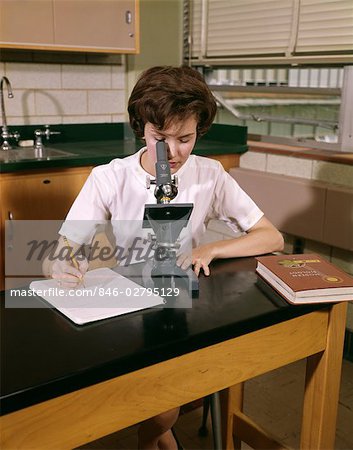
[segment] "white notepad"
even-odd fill
[[[84,277],[84,286],[80,286],[76,289],[66,289],[59,287],[57,281],[53,279],[49,279],[34,281],[30,284],[30,289],[40,296],[75,323],[80,325],[91,322],[128,313],[164,304],[163,298],[157,295],[127,278],[107,268],[101,268],[87,272]]]

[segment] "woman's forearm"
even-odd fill
[[[260,221],[243,235],[237,238],[222,240],[203,245],[195,249],[195,257],[205,257],[208,253],[209,257],[209,260],[225,258],[252,256],[277,251],[281,251],[283,248],[283,238],[280,232],[264,217],[259,220]]]
[[[268,253],[276,251],[281,251],[283,248],[283,238],[280,232],[275,229],[266,230],[258,229],[252,231],[237,238],[220,241],[213,243],[214,248],[213,251],[214,257],[213,259],[251,256]]]

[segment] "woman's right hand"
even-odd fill
[[[51,270],[51,275],[53,279],[57,280],[58,286],[69,289],[74,289],[84,285],[84,275],[88,269],[88,262],[86,258],[79,259],[81,260],[77,260],[78,268],[75,267],[71,261],[57,259],[52,263]]]

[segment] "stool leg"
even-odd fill
[[[211,407],[212,427],[213,432],[214,450],[222,450],[222,439],[221,420],[221,416],[220,397],[218,391],[210,396]]]
[[[202,422],[198,432],[199,436],[204,437],[208,436],[207,420],[210,404],[210,396],[206,396],[203,400],[203,411]]]

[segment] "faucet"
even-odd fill
[[[0,82],[0,100],[1,104],[2,126],[2,130],[1,137],[3,138],[3,142],[1,146],[1,150],[10,150],[11,146],[8,141],[9,138],[13,138],[18,139],[20,136],[18,132],[10,133],[8,129],[7,124],[5,108],[3,88],[3,84],[5,83],[7,87],[8,93],[8,98],[13,98],[14,96],[12,90],[11,84],[7,77],[3,76]]]
[[[45,125],[45,130],[39,129],[34,130],[35,138],[34,146],[36,150],[42,150],[44,149],[44,145],[42,141],[42,136],[45,136],[48,141],[51,135],[57,135],[62,133],[58,131],[51,131],[49,125]]]

